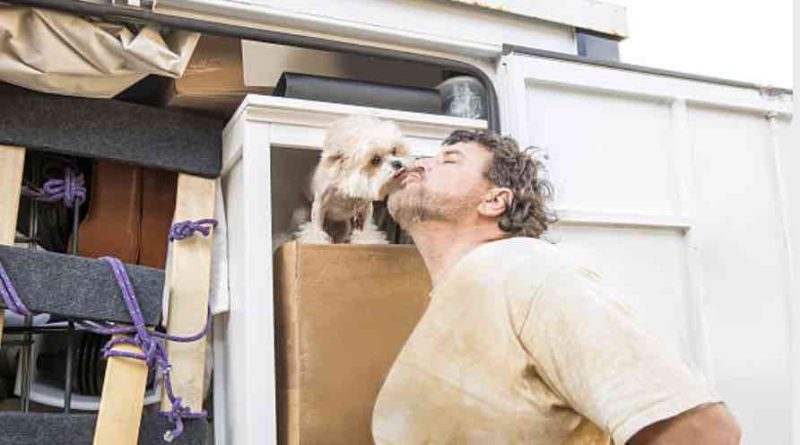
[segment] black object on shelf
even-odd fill
[[[273,93],[274,96],[336,103],[435,114],[442,114],[440,94],[437,90],[431,89],[384,84],[294,73],[283,73]]]
[[[101,394],[107,361],[103,354],[103,347],[110,338],[109,336],[101,335],[86,331],[80,331],[75,334],[76,342],[72,365],[71,382],[70,386],[75,393],[88,396],[100,396]],[[36,367],[41,381],[49,383],[58,387],[64,387],[66,378],[65,369],[67,361],[67,355],[66,344],[53,341],[54,346],[50,352],[40,352],[36,359]],[[155,382],[155,371],[151,368],[148,373],[146,389],[151,389]]]

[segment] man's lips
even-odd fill
[[[393,177],[393,179],[399,181],[404,185],[411,180],[415,180],[420,181],[422,178],[422,173],[424,172],[424,168],[420,167],[414,167],[412,168],[404,168],[398,171]]]
[[[409,169],[407,167],[403,167],[395,172],[392,177],[392,179],[399,179],[407,174]]]
[[[407,167],[400,169],[393,174],[391,178],[380,190],[380,196],[384,197],[389,194],[401,189],[407,185],[410,180],[421,181],[424,168],[420,167]]]

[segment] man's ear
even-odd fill
[[[511,206],[513,199],[513,193],[510,189],[503,187],[491,189],[482,199],[478,207],[478,212],[482,215],[488,217],[498,217],[504,213]]]

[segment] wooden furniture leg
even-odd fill
[[[207,321],[211,268],[211,258],[213,239],[213,230],[210,236],[197,235],[172,243],[171,262],[171,269],[168,275],[170,295],[167,328],[169,334],[181,336],[193,335],[203,330]],[[167,342],[167,350],[172,369],[171,377],[174,391],[193,412],[202,411],[207,337],[195,342],[187,343]],[[186,174],[179,174],[174,222],[210,218],[214,216],[215,181]],[[169,410],[171,406],[165,392],[162,396],[162,410]]]
[[[0,146],[0,244],[13,245],[15,236],[24,166],[25,154],[25,148],[9,146]],[[2,331],[5,317],[0,316],[0,341],[2,337]]]

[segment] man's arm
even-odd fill
[[[710,406],[722,400],[708,384],[703,376],[688,365],[673,346],[666,344],[645,329],[618,301],[612,292],[594,276],[577,269],[565,268],[553,272],[544,280],[530,305],[528,315],[519,328],[519,337],[540,377],[569,407],[612,435],[615,444],[664,443],[676,444],[693,443],[736,443],[724,442],[706,440],[704,435],[716,430],[716,416],[711,416],[725,408],[718,408],[705,412],[702,408],[690,417],[696,407]],[[665,438],[654,435],[660,440],[639,442],[630,440],[638,433],[649,433],[649,427],[663,423],[669,426],[662,431]],[[687,413],[686,424],[679,413]],[[683,440],[684,434],[689,434],[691,439]]]
[[[699,406],[674,417],[660,421],[646,427],[637,433],[628,441],[628,445],[648,445],[671,444],[735,445],[740,443],[741,437],[741,432],[737,422],[724,405],[720,403]]]

